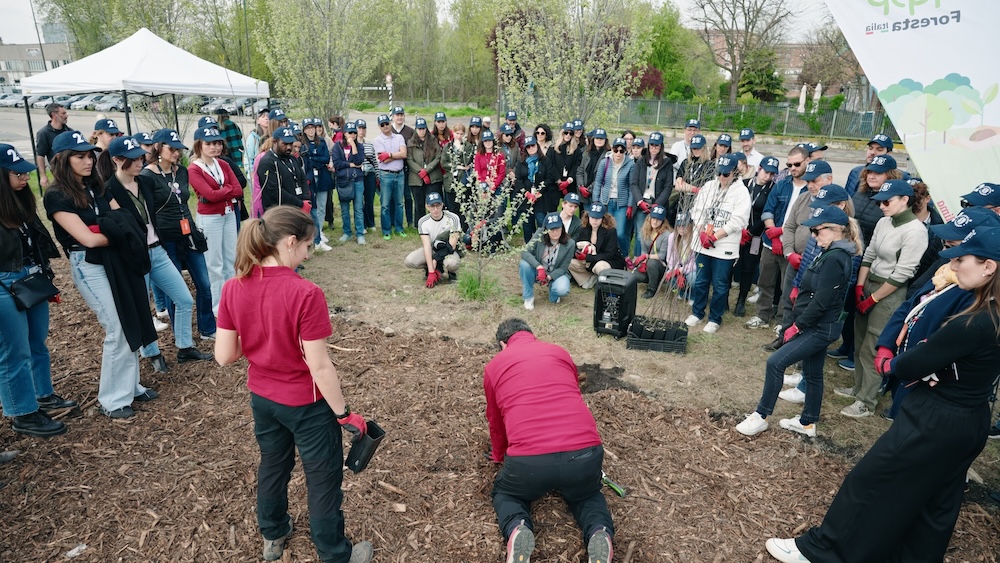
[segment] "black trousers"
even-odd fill
[[[740,246],[739,259],[733,270],[734,280],[739,283],[738,297],[737,302],[745,301],[752,285],[758,278],[758,274],[761,257],[760,253],[765,251],[770,252],[769,250],[763,247],[762,243],[757,242],[757,255],[750,252],[751,246],[755,243],[751,242]]]
[[[967,471],[986,443],[990,420],[989,406],[961,407],[938,397],[935,389],[921,383],[906,400],[892,425],[847,476],[832,503],[821,526],[796,539],[796,545],[811,563],[901,563],[942,562],[951,537],[963,499]]]
[[[331,408],[325,400],[299,407],[285,406],[251,393],[251,406],[254,417],[254,430],[261,452],[261,459],[258,471],[257,511],[258,523],[264,539],[277,539],[286,534],[289,528],[288,503],[288,485],[295,462],[295,448],[298,447],[306,479],[311,536],[321,561],[328,563],[349,563],[353,547],[345,536],[344,515],[342,511],[343,452],[342,431]]]
[[[533,529],[529,504],[554,490],[563,497],[582,532],[585,544],[592,533],[603,527],[613,536],[613,524],[602,489],[602,469],[604,453],[603,447],[599,445],[573,451],[531,456],[507,456],[497,477],[492,491],[493,505],[505,540],[522,519],[529,529]]]
[[[374,200],[376,192],[376,180],[377,176],[374,172],[364,173],[364,206],[363,213],[365,229],[375,228],[375,221]]]

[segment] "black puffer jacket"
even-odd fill
[[[872,194],[866,187],[862,187],[859,191],[855,193],[852,199],[855,207],[855,218],[858,222],[861,229],[863,241],[866,247],[869,245],[876,225],[884,216],[877,201],[870,198]]]

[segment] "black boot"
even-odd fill
[[[783,345],[783,338],[779,335],[771,342],[761,347],[763,350],[772,352],[775,351]]]
[[[745,299],[738,299],[734,312],[734,316],[739,317],[744,317],[746,312],[745,303]]]
[[[38,404],[40,409],[44,411],[59,410],[77,407],[78,403],[74,401],[65,399],[55,394],[51,394],[51,395],[37,399]]]
[[[151,364],[155,373],[162,373],[164,374],[169,373],[169,368],[162,354],[156,354],[158,355],[149,358]]]
[[[65,424],[60,421],[53,420],[44,411],[40,410],[27,415],[13,417],[12,428],[17,433],[38,437],[49,437],[64,434],[67,430]]]
[[[178,350],[177,357],[178,363],[184,363],[192,361],[204,361],[213,359],[213,355],[209,353],[205,353],[194,347],[191,347]]]

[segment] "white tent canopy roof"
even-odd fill
[[[157,36],[146,28],[142,28],[133,35],[106,49],[64,66],[23,79],[20,85],[25,95],[54,94],[73,94],[103,92],[122,92],[154,95],[171,94],[197,94],[236,97],[270,98],[268,83],[235,72],[197,57]]]

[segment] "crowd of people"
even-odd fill
[[[987,400],[998,376],[997,250],[1000,246],[1000,185],[983,183],[963,198],[963,211],[946,224],[934,208],[926,184],[898,169],[890,136],[879,134],[870,140],[865,160],[839,185],[820,145],[803,141],[789,149],[786,163],[758,152],[753,129],[720,134],[711,148],[694,118],[669,149],[661,132],[612,134],[600,127],[587,131],[581,119],[564,122],[557,138],[545,123],[526,133],[511,110],[494,133],[479,116],[452,125],[443,111],[407,126],[402,106],[377,117],[378,134],[369,139],[366,121],[314,118],[291,121],[280,107],[262,110],[246,136],[224,111],[199,119],[190,151],[173,128],[125,137],[113,119],[99,119],[88,137],[70,128],[65,108],[52,103],[49,124],[39,131],[34,165],[8,145],[0,145],[0,282],[0,309],[3,313],[0,399],[16,433],[47,438],[67,431],[50,413],[78,406],[53,390],[47,346],[48,302],[58,298],[49,262],[65,251],[73,282],[105,331],[98,398],[99,411],[111,418],[133,418],[133,406],[160,396],[139,381],[140,357],[161,373],[171,369],[157,343],[157,332],[172,328],[177,362],[250,359],[248,383],[261,453],[257,509],[267,560],[278,559],[293,527],[287,512],[287,482],[298,443],[309,483],[312,537],[323,561],[370,561],[371,544],[347,541],[340,509],[343,448],[340,440],[316,440],[333,418],[357,438],[367,432],[363,417],[350,411],[323,343],[331,330],[323,291],[296,274],[311,251],[332,251],[323,225],[333,232],[336,206],[340,206],[343,244],[381,230],[383,239],[406,238],[414,227],[421,245],[403,257],[404,266],[422,271],[427,289],[456,279],[462,258],[488,221],[505,223],[491,235],[511,247],[522,238],[519,271],[524,309],[535,309],[535,286],[547,287],[550,304],[559,304],[575,284],[586,291],[608,270],[630,270],[647,286],[642,298],[681,299],[691,308],[684,324],[714,334],[729,311],[749,329],[773,328],[760,403],[735,429],[748,437],[767,430],[778,399],[804,404],[800,416],[779,421],[779,427],[811,437],[817,436],[827,356],[854,373],[855,384],[833,392],[852,401],[840,414],[859,419],[878,413],[896,422],[847,478],[822,526],[795,540],[769,539],[766,549],[781,561],[880,561],[911,550],[942,555],[954,526],[965,473],[988,437],[1000,437],[1000,425],[989,428]],[[536,341],[526,322],[512,318],[497,330],[502,351],[485,371],[493,461],[504,464],[492,494],[509,561],[528,562],[534,545],[529,503],[549,490],[561,490],[582,528],[591,561],[610,561],[614,530],[600,491],[600,443],[590,413],[579,409],[574,365],[562,349]],[[934,467],[921,481],[936,491],[878,511],[867,509],[873,491],[902,486],[905,469],[916,462]],[[526,430],[533,402],[552,406],[561,400],[579,423],[565,439]],[[39,218],[27,175],[37,169],[55,242]],[[530,382],[542,356],[554,363],[546,379]],[[470,211],[480,199],[494,203],[490,216],[476,218]],[[890,536],[870,537],[886,521],[902,522]],[[195,327],[201,340],[214,341],[214,356],[196,346]],[[527,484],[515,476],[542,467]],[[878,399],[889,392],[893,401],[879,412]],[[192,296],[181,270],[187,271],[196,290]],[[870,515],[870,525],[852,515],[860,510]],[[197,198],[196,215],[187,204],[192,192]]]

